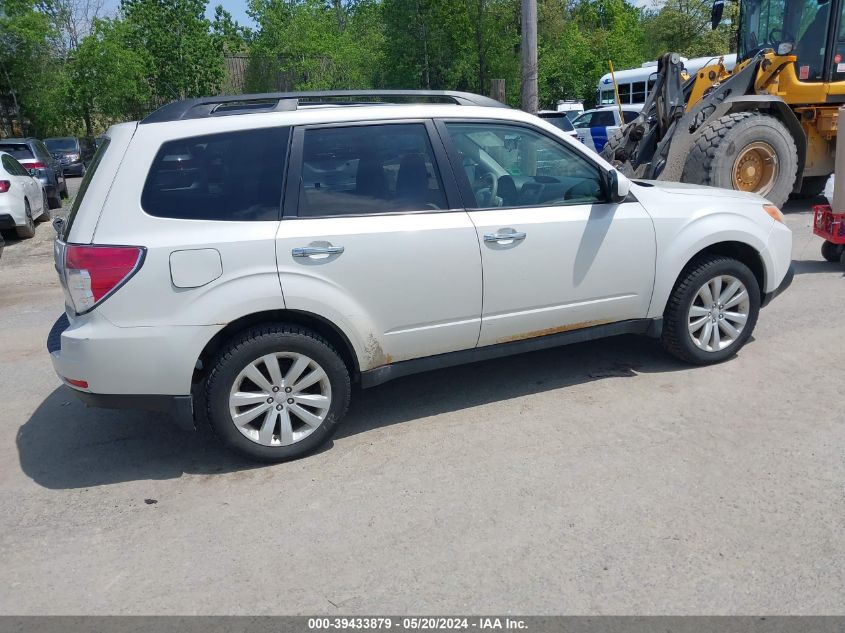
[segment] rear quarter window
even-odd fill
[[[221,133],[165,142],[158,151],[146,179],[141,198],[142,209],[148,214],[157,217],[177,219],[231,221],[279,220],[284,175],[290,128],[275,128]]]
[[[105,138],[103,143],[99,148],[81,181],[79,189],[73,201],[67,220],[64,224],[61,236],[61,240],[67,240],[72,226],[75,220],[90,183],[96,173],[102,158],[107,150],[111,139]]]

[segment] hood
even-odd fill
[[[633,182],[638,185],[650,188],[654,188],[669,194],[705,196],[712,198],[716,198],[737,199],[752,202],[769,203],[766,199],[755,193],[686,183],[676,182],[634,179]]]

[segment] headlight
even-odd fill
[[[778,222],[783,223],[784,219],[782,212],[774,205],[768,204],[763,205],[763,210],[773,219]]]

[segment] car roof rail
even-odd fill
[[[508,106],[491,98],[467,92],[423,90],[343,90],[338,91],[286,92],[202,97],[173,102],[159,108],[141,120],[141,124],[164,122],[227,115],[282,111],[295,111],[300,105],[374,105],[386,103],[440,103],[488,107],[508,108]]]

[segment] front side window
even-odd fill
[[[797,56],[796,73],[801,81],[813,81],[822,79],[831,0],[745,0],[740,5],[739,60],[747,59],[763,49],[770,48],[777,52],[784,44],[786,50]]]
[[[488,123],[446,123],[451,140],[461,159],[464,173],[478,208],[546,206],[598,202],[604,199],[601,176],[598,167],[576,152],[554,140],[528,128],[506,124]]]
[[[573,122],[573,127],[576,129],[590,128],[594,112],[585,112],[577,117]]]
[[[388,124],[308,129],[304,134],[301,185],[297,216],[308,217],[389,213],[447,209],[447,203],[426,127],[421,123]]]
[[[152,216],[178,219],[232,221],[262,221],[279,219],[283,179],[290,128],[273,128],[230,132],[170,141],[163,144],[156,155],[144,186],[141,203],[145,212]]]

